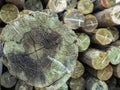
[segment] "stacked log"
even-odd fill
[[[9,90],[7,89],[14,90],[120,90],[120,0],[0,0],[0,90]],[[12,57],[20,60],[11,62],[10,61],[6,54],[7,50],[4,49],[5,46],[12,52],[18,53],[19,49],[20,51],[24,50],[20,48],[15,49],[17,45],[24,41],[26,42],[29,37],[28,43],[25,43],[28,47],[23,46],[27,52],[27,48],[31,48],[29,52],[30,57],[38,59],[41,59],[41,61],[37,64],[34,65],[35,60],[32,62],[30,62],[31,66],[29,72],[37,71],[39,64],[42,67],[38,70],[44,69],[38,72],[42,74],[39,76],[37,76],[35,72],[31,74],[27,83],[24,71],[25,66],[24,68],[21,64],[19,69],[23,69],[23,71],[19,72],[24,78],[19,78],[15,73],[11,72],[11,63],[18,63],[25,62],[29,63],[29,61],[21,59],[21,57]],[[42,83],[36,83],[38,81],[32,81],[37,84],[35,85],[28,82],[33,79],[31,77],[39,77],[38,80],[42,77],[45,81],[45,82],[41,80]],[[12,45],[12,49],[5,43],[10,44],[16,39],[18,39],[23,36],[23,39],[17,41]],[[44,51],[51,54],[46,57],[46,55],[42,57],[45,61],[40,58]],[[9,42],[5,40],[12,34],[15,39],[10,39]],[[57,35],[53,31],[57,31],[55,32],[64,34],[59,40],[59,35]],[[54,57],[50,57],[55,53],[50,53],[49,49],[50,50],[59,54]],[[34,51],[31,45],[29,46],[30,42],[34,44],[36,41],[38,43],[33,46],[35,49]],[[41,33],[37,31],[35,27],[40,29],[43,27],[41,31],[46,31]],[[36,31],[31,33],[27,36],[31,28]],[[23,57],[27,57],[29,53],[24,53]],[[57,44],[62,45],[62,49],[60,46],[55,49]],[[39,17],[39,14],[43,15],[46,18]],[[9,33],[7,30],[13,30],[13,33]],[[41,44],[41,48],[37,48],[39,43]],[[45,47],[47,47],[47,51],[45,48],[43,51],[40,49]],[[43,38],[42,42],[36,39]],[[37,36],[36,32],[37,33],[42,35],[41,36]],[[5,36],[2,34],[7,31]],[[52,72],[48,73],[51,69],[52,66]],[[44,43],[47,43],[47,45],[43,46]],[[45,32],[49,29],[49,33]],[[29,20],[31,19],[31,21],[28,25]],[[8,26],[13,25],[13,28]],[[56,77],[51,75],[56,74]],[[23,32],[27,34],[23,35]],[[52,37],[46,37],[48,36],[54,36]],[[54,48],[50,48],[51,45]],[[77,48],[71,48],[75,46]],[[74,53],[76,49],[77,53]],[[48,62],[45,60],[51,60]],[[56,81],[56,79],[59,75],[59,77]],[[47,79],[46,77],[52,77]],[[36,54],[38,51],[39,55]],[[36,12],[36,17],[34,16]],[[19,21],[24,23],[19,23]],[[66,60],[64,62],[63,58]],[[27,21],[24,21],[23,18]],[[40,64],[39,63],[44,63],[42,64],[44,65]],[[44,25],[40,24],[43,23]],[[73,54],[70,56],[68,55]],[[68,65],[73,64],[70,66]],[[18,34],[18,36],[15,35]]]

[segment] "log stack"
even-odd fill
[[[0,0],[0,90],[56,90],[120,90],[120,0]],[[22,30],[23,30],[25,26],[23,22],[22,26],[18,21],[23,20],[20,18],[25,18],[29,20],[28,15],[31,17],[32,23],[37,24],[33,26],[40,26],[39,22],[35,22],[33,13],[37,11],[44,16],[47,18],[55,19],[61,23],[54,22],[54,23],[48,20],[48,23],[43,21],[45,29],[50,29],[51,34],[51,28],[57,29],[56,32],[61,33],[62,30],[67,30],[63,32],[67,39],[63,38],[61,39],[66,39],[61,43],[68,42],[68,43],[72,42],[74,43],[70,45],[65,44],[68,46],[68,51],[64,51],[65,47],[61,50],[64,52],[60,52],[60,47],[53,52],[59,52],[59,58],[62,62],[57,62],[56,59],[49,57],[52,62],[56,63],[55,65],[64,69],[68,75],[64,74],[64,78],[61,76],[58,81],[54,81],[54,76],[50,75],[53,79],[54,82],[51,83],[50,86],[45,86],[37,87],[26,82],[15,75],[10,73],[9,62],[3,53],[7,51],[3,50],[4,46],[4,42],[6,42],[2,36],[1,33],[5,31],[5,27],[8,27],[14,23],[15,27],[11,27],[18,33],[21,38],[21,29],[16,27],[21,25]],[[66,59],[73,49],[69,47],[75,45],[78,47],[78,54],[73,53],[73,57],[77,57],[75,62],[77,63],[69,68],[72,68],[73,70],[68,69],[68,64],[74,64],[74,59],[64,62],[60,59],[63,58],[62,54],[66,54]],[[55,39],[50,37],[50,41],[45,41],[49,44]],[[25,31],[29,31],[30,27],[26,26]],[[56,40],[55,44],[61,44],[58,39]],[[70,36],[75,36],[76,40],[73,40]],[[43,33],[42,37],[46,37],[47,34]],[[45,83],[49,83],[49,80],[45,80],[44,84]],[[52,73],[57,73],[54,69]],[[33,57],[38,57],[40,56],[33,55]],[[34,50],[37,52],[38,47]],[[58,75],[59,74],[63,73],[58,71]],[[47,62],[43,61],[47,66]],[[66,28],[67,29],[61,28],[61,26]],[[15,40],[10,40],[11,43]],[[45,26],[49,24],[50,27]],[[33,70],[34,66],[30,68]],[[23,72],[20,74],[24,76]],[[32,55],[34,52],[29,53]],[[8,35],[12,33],[9,33],[5,35]],[[15,42],[18,44],[21,42]],[[69,80],[66,78],[70,77]],[[33,36],[28,36],[31,38]],[[21,66],[22,69],[25,68]],[[38,19],[42,19],[35,17]],[[67,33],[71,32],[71,34]],[[35,77],[37,76],[31,75]],[[37,70],[37,63],[36,68]],[[26,79],[25,77],[22,78]],[[10,30],[12,29],[7,29]],[[34,38],[33,41],[34,43]],[[25,43],[28,44],[30,43]],[[31,50],[32,52],[32,47]],[[42,57],[45,58],[47,57]],[[12,62],[15,63],[17,62]],[[50,68],[45,68],[48,69]],[[41,52],[40,53],[41,56]]]

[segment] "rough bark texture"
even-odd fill
[[[35,12],[18,19],[9,25],[6,26],[1,34],[4,39],[4,53],[8,60],[8,66],[7,66],[11,74],[16,76],[20,79],[25,81],[30,85],[38,87],[45,87],[50,86],[47,88],[53,88],[53,90],[58,88],[70,78],[71,73],[74,69],[78,54],[77,39],[77,37],[73,31],[65,27],[55,18],[50,16],[44,12]]]
[[[97,70],[102,70],[103,69],[109,64],[110,60],[108,56],[106,55],[108,55],[107,52],[105,52],[100,50],[89,48],[91,49],[89,49],[85,52],[84,53],[83,59],[81,59],[82,61],[83,62],[90,66],[91,67]]]
[[[84,21],[84,16],[81,12],[76,9],[69,9],[65,12],[64,17],[64,22],[65,26],[71,29],[77,29],[83,25]]]
[[[94,14],[96,17],[98,21],[99,25],[97,26],[102,27],[108,27],[116,25],[120,25],[120,14],[119,16],[120,10],[120,5],[115,5],[117,6],[114,6],[110,8],[106,9],[95,14]]]
[[[24,5],[25,1],[26,0],[5,0],[6,2],[14,4],[20,9],[22,9]]]

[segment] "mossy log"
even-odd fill
[[[95,16],[91,14],[89,14],[85,16],[85,21],[82,27],[83,31],[85,31],[87,33],[91,33],[97,28],[98,24],[98,22]]]
[[[83,77],[79,77],[81,78],[74,79],[70,79],[70,84],[69,85],[71,90],[85,90],[85,81]]]
[[[4,72],[1,77],[1,81],[0,81],[2,86],[6,88],[10,88],[14,86],[15,86],[16,82],[17,82],[17,78],[12,75],[8,72]]]
[[[89,14],[93,12],[94,5],[92,1],[90,0],[79,0],[77,5],[77,9],[84,14]]]
[[[41,0],[26,0],[24,7],[24,9],[32,10],[35,11],[39,11],[43,10],[43,6]]]
[[[87,79],[86,77],[86,89],[89,90],[108,90],[108,87],[106,83],[105,82],[98,79],[94,77],[90,77],[90,75]]]
[[[64,11],[67,7],[67,0],[49,0],[47,7],[48,8],[57,13],[60,12]]]
[[[23,16],[31,14],[33,11],[31,10],[22,10],[20,13],[20,17],[24,17]]]
[[[81,12],[76,9],[69,9],[65,12],[64,17],[64,22],[65,26],[71,29],[77,29],[83,25],[84,21],[84,16]]]
[[[102,45],[107,45],[113,42],[114,41],[113,34],[113,33],[106,28],[98,28],[100,29],[96,29],[93,34],[92,37],[93,43],[96,43]]]
[[[24,7],[25,1],[26,0],[4,0],[8,3],[11,3],[15,5],[20,9],[22,9]]]
[[[3,30],[1,34],[1,36],[4,42],[4,53],[7,58],[8,62],[7,67],[8,68],[10,73],[15,76],[22,80],[24,80],[28,84],[32,86],[43,88],[43,87],[50,88],[53,90],[58,88],[70,78],[71,74],[71,73],[74,69],[78,55],[78,47],[76,43],[77,41],[77,35],[70,29],[66,27],[60,22],[55,18],[48,15],[47,13],[37,11],[22,17],[6,26]]]
[[[7,4],[3,5],[0,11],[0,16],[1,20],[5,23],[10,23],[12,21],[16,20],[19,16],[19,11],[17,7],[15,5],[11,4]]]
[[[87,50],[90,44],[90,38],[87,34],[83,33],[79,33],[77,34],[78,36],[78,44],[79,52],[83,52],[83,51]]]
[[[113,74],[115,77],[120,78],[120,64],[116,65],[114,65],[113,68],[114,73]]]
[[[33,87],[29,85],[25,82],[21,80],[18,80],[15,87],[15,90],[33,90]]]
[[[116,1],[117,0],[96,0],[94,3],[95,8],[93,9],[98,10],[102,10],[106,8],[109,8],[117,4]]]
[[[98,26],[101,27],[108,27],[116,25],[120,25],[120,13],[119,15],[120,11],[120,5],[116,5],[112,7],[99,12],[93,15],[97,16],[96,17],[98,21]]]
[[[75,8],[77,5],[77,0],[67,0],[67,9]]]
[[[108,52],[108,56],[110,59],[111,64],[116,65],[120,63],[120,44],[119,40],[115,42],[110,45],[107,51]]]
[[[113,69],[111,65],[108,65],[108,66],[101,70],[96,70],[92,68],[88,67],[86,67],[86,70],[94,76],[100,80],[105,81],[109,79],[110,79],[113,74]]]
[[[65,82],[65,84],[61,86],[58,90],[68,90],[68,86]]]
[[[82,63],[78,61],[76,63],[76,67],[74,69],[73,74],[72,72],[71,78],[75,78],[74,79],[81,77],[84,73],[85,69]]]
[[[108,58],[108,53],[97,49],[90,48],[85,52],[84,53],[83,58],[80,60],[84,63],[85,63],[91,67],[97,70],[101,70],[105,68],[107,65],[108,67],[108,65],[110,61],[109,56]]]

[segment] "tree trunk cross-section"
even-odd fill
[[[74,69],[78,54],[78,47],[76,43],[75,42],[77,39],[77,37],[73,31],[63,26],[56,18],[52,17],[50,17],[47,13],[43,12],[34,12],[29,15],[26,15],[22,17],[14,22],[11,23],[5,27],[1,35],[4,40],[4,53],[8,60],[8,62],[7,66],[11,74],[18,77],[20,79],[27,82],[30,85],[38,87],[45,87],[50,86],[53,84],[58,88],[62,85],[61,81],[66,82],[69,78],[71,73]]]

